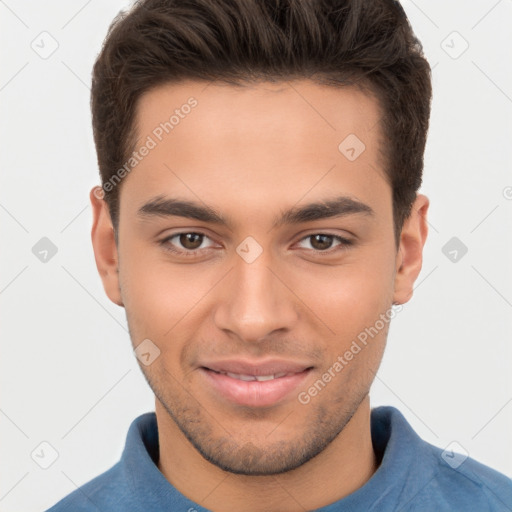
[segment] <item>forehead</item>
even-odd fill
[[[271,146],[279,145],[281,150],[288,149],[297,142],[308,143],[307,147],[317,147],[320,141],[332,142],[336,151],[339,137],[353,133],[370,144],[368,133],[377,123],[380,115],[376,99],[354,87],[329,87],[305,80],[275,83],[263,82],[235,86],[216,82],[185,82],[160,86],[142,95],[137,106],[137,132],[140,140],[146,135],[151,133],[163,123],[170,120],[172,138],[214,145],[231,141],[231,146],[236,146],[245,153],[264,143]]]
[[[306,195],[313,201],[330,192],[343,193],[368,202],[387,185],[381,164],[380,149],[379,105],[376,99],[353,87],[334,88],[303,80],[277,83],[263,82],[243,86],[198,82],[185,82],[160,86],[141,96],[136,111],[137,147],[152,146],[125,179],[133,185],[127,187],[140,196],[139,204],[151,197],[165,194],[194,196],[211,204],[235,199],[247,205],[261,206],[264,198],[277,200],[287,194],[286,200],[296,202]]]

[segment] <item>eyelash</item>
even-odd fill
[[[194,231],[185,231],[176,233],[163,239],[159,243],[165,250],[180,256],[191,257],[197,257],[199,252],[206,249],[184,250],[177,250],[170,244],[170,240],[185,234],[193,234],[209,238],[205,233]],[[298,241],[301,242],[316,235],[322,235],[331,237],[341,243],[339,247],[331,248],[321,251],[323,250],[310,249],[314,252],[320,255],[326,254],[330,255],[335,252],[347,250],[350,246],[355,245],[353,241],[340,236],[322,232],[318,232],[306,236]]]

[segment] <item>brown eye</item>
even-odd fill
[[[198,256],[205,251],[212,248],[214,244],[208,236],[202,233],[194,232],[180,232],[165,238],[158,243],[166,250],[176,255],[190,257]]]
[[[311,240],[311,246],[315,249],[320,250],[324,250],[329,249],[332,245],[334,237],[333,235],[317,234],[310,236]]]
[[[205,236],[197,233],[183,233],[179,235],[179,241],[182,247],[189,250],[193,250],[198,249],[201,245],[204,237]]]
[[[303,238],[300,242],[301,245],[305,243],[308,245],[302,247],[313,251],[313,252],[330,254],[337,251],[342,251],[347,249],[355,243],[351,240],[336,235],[321,233],[314,233],[316,234],[309,235]]]

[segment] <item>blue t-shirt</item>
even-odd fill
[[[374,450],[381,462],[377,470],[365,485],[343,499],[317,510],[317,512],[352,512],[359,511],[398,512],[423,511],[427,512],[512,511],[512,480],[492,469],[453,451],[440,449],[424,441],[416,434],[400,412],[392,407],[379,407],[371,410],[371,433]],[[165,512],[194,510],[198,512],[208,512],[205,508],[188,499],[169,483],[157,467],[159,454],[158,431],[155,413],[146,413],[135,419],[130,426],[121,460],[111,468],[73,492],[51,508],[47,512]]]

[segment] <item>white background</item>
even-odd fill
[[[128,2],[91,0],[41,2],[8,0],[0,2],[0,104],[2,185],[0,189],[1,256],[0,291],[2,347],[1,357],[0,460],[0,511],[42,511],[79,486],[112,466],[120,457],[129,424],[137,415],[154,409],[153,398],[132,353],[123,310],[108,301],[97,274],[90,242],[91,212],[87,192],[99,181],[89,113],[90,73],[111,20]],[[512,73],[510,68],[512,1],[404,0],[403,5],[433,67],[434,99],[422,192],[431,198],[429,237],[414,297],[392,323],[385,357],[372,391],[372,406],[387,404],[398,407],[422,438],[443,448],[454,440],[476,459],[512,477],[512,269]],[[60,455],[48,469],[41,469],[30,456],[43,440],[49,442]],[[46,30],[60,45],[48,59],[41,58],[30,46]],[[47,237],[59,248],[57,254],[44,264],[31,251],[40,238]],[[458,237],[468,248],[467,254],[454,264],[441,250],[452,237]]]

